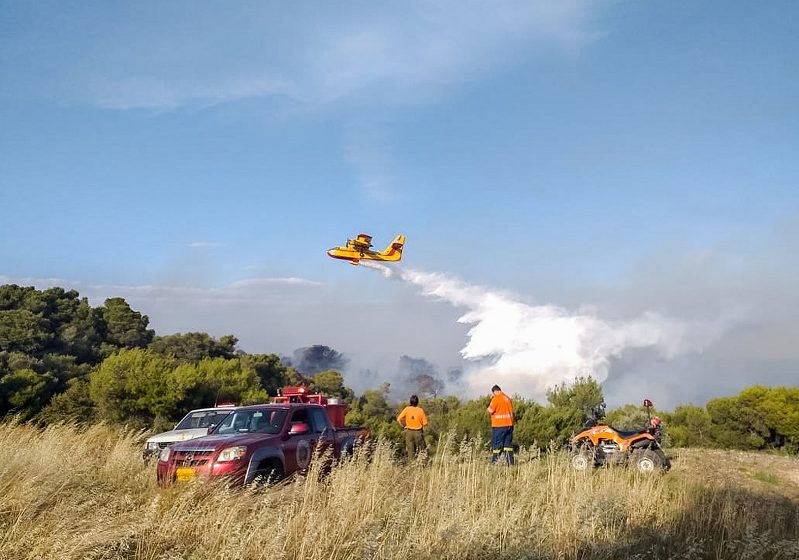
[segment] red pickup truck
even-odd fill
[[[163,487],[177,481],[189,481],[199,477],[226,477],[237,483],[245,484],[277,481],[296,472],[306,470],[316,449],[323,451],[332,447],[334,457],[350,452],[360,439],[368,436],[368,428],[344,426],[345,406],[319,395],[308,394],[306,387],[285,387],[280,397],[276,397],[271,404],[254,405],[238,408],[223,420],[208,436],[171,445],[161,451],[157,465],[157,481]]]

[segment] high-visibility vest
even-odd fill
[[[489,406],[489,410],[491,414],[491,424],[492,428],[497,427],[505,427],[513,425],[513,418],[512,403],[510,398],[501,391],[493,396]]]

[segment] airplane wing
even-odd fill
[[[359,234],[353,241],[353,245],[358,248],[363,248],[367,249],[372,246],[371,241],[372,237],[368,235],[364,234]]]

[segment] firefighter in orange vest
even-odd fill
[[[491,418],[492,436],[492,463],[497,463],[501,454],[505,453],[507,464],[514,465],[514,453],[512,441],[513,435],[513,413],[511,400],[501,389],[498,385],[493,385],[492,390],[493,396],[487,410]]]
[[[397,418],[398,423],[403,427],[405,431],[406,449],[409,461],[414,459],[417,454],[426,448],[426,444],[423,431],[428,422],[426,415],[423,409],[418,406],[419,400],[416,395],[412,395],[409,401],[409,405],[404,408]]]

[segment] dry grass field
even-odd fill
[[[123,433],[103,425],[81,430],[68,426],[54,426],[43,431],[13,422],[0,425],[0,558],[7,559],[256,559],[528,558],[533,559],[799,559],[799,458],[700,450],[674,452],[671,473],[647,477],[622,469],[605,469],[588,473],[573,473],[563,455],[523,456],[516,468],[492,467],[478,444],[443,443],[430,464],[399,465],[386,445],[375,447],[370,462],[360,456],[334,469],[326,478],[315,472],[267,490],[241,490],[203,482],[162,490],[155,485],[153,467],[141,462],[141,434]]]

